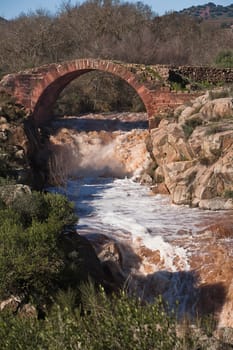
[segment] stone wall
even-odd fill
[[[169,86],[173,82],[178,81],[183,78],[184,79],[190,80],[190,82],[203,83],[207,82],[211,84],[216,85],[220,83],[233,83],[233,68],[221,68],[206,66],[184,66],[162,65],[152,65],[128,64],[129,69],[137,75],[137,77],[145,82],[145,84],[150,83],[155,87],[160,86]]]
[[[181,66],[179,67],[175,67],[170,69],[170,76],[172,76],[172,73],[177,73],[188,79],[193,82],[206,82],[215,85],[221,83],[233,83],[233,68],[225,68],[207,67],[201,66],[197,67],[193,66]]]

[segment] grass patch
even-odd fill
[[[37,349],[60,350],[67,349],[104,350],[169,350],[173,349],[184,350],[209,349],[213,343],[208,340],[212,337],[215,326],[212,318],[198,320],[196,326],[188,320],[179,325],[173,315],[168,315],[160,297],[152,304],[142,304],[138,298],[130,298],[123,292],[116,296],[107,297],[102,288],[97,293],[92,285],[84,285],[80,288],[82,303],[82,308],[75,308],[74,302],[75,298],[74,291],[69,290],[60,294],[45,320],[38,320],[34,318],[25,318],[13,316],[4,312],[0,314],[0,328],[1,350]],[[181,330],[177,335],[177,328]]]
[[[225,89],[221,90],[213,90],[209,91],[209,99],[211,100],[223,98],[229,97],[229,90]]]
[[[184,84],[185,83],[179,82],[171,82],[171,88],[172,90],[177,92],[180,91],[188,91],[188,90]]]
[[[233,190],[228,189],[224,191],[223,196],[225,198],[229,199],[233,199]]]

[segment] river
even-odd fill
[[[145,138],[144,131],[140,128],[135,131],[106,131],[100,133],[95,131],[72,131],[62,128],[52,141],[60,145],[69,139],[74,154],[74,147],[78,148],[78,165],[75,172],[72,167],[72,175],[63,188],[55,189],[67,196],[70,200],[74,201],[79,219],[76,232],[87,237],[93,244],[101,259],[104,246],[108,245],[110,259],[114,258],[117,250],[120,271],[124,276],[126,281],[125,286],[129,292],[135,293],[143,299],[151,302],[161,293],[170,308],[178,307],[178,314],[182,315],[187,314],[191,317],[199,313],[206,314],[210,312],[220,313],[226,297],[226,287],[231,283],[232,275],[233,241],[232,236],[219,234],[219,226],[226,221],[233,223],[233,212],[204,211],[196,208],[173,205],[168,195],[153,195],[149,187],[136,182],[138,168],[142,169],[148,162],[148,156],[144,150]],[[77,164],[75,160],[69,159],[69,163]],[[139,165],[135,162],[135,158],[140,159]]]

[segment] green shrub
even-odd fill
[[[172,315],[168,316],[160,297],[152,304],[142,304],[139,299],[129,297],[124,293],[107,297],[103,290],[97,293],[92,285],[86,285],[81,288],[82,298],[82,308],[74,308],[74,292],[63,293],[58,303],[54,304],[47,317],[43,320],[32,318],[15,317],[5,312],[0,313],[0,350],[29,350],[33,349],[38,350],[44,349],[53,350],[79,350],[169,350],[173,349],[180,350],[187,349],[191,350],[216,348],[223,349],[225,344],[212,337],[216,324],[213,317],[198,319],[196,326],[188,319],[179,324]],[[179,328],[179,337],[177,334]]]
[[[164,309],[161,299],[158,299],[154,304],[142,306],[140,300],[129,298],[123,293],[119,296],[114,296],[108,299],[104,293],[99,293],[96,297],[88,291],[87,298],[85,298],[84,307],[85,313],[81,323],[80,342],[83,349],[94,349],[98,350],[107,349],[126,349],[130,350],[153,349],[172,349],[177,342],[176,331],[175,332],[176,323],[174,319],[168,316]],[[93,324],[97,325],[93,331]],[[83,294],[81,300],[87,295]]]
[[[26,194],[22,196],[17,196],[12,205],[13,210],[20,215],[20,222],[26,227],[27,227],[32,224],[33,220],[41,222],[47,219],[49,214],[49,208],[47,202],[46,204],[45,196],[41,194],[39,192],[35,192],[31,194]]]
[[[20,218],[20,222],[24,224],[24,226],[28,226],[34,221],[42,222],[45,220],[53,221],[58,221],[60,226],[71,225],[77,221],[77,217],[74,213],[74,205],[70,202],[63,196],[59,194],[53,194],[49,193],[45,194],[37,192],[33,192],[32,194],[26,194],[22,196],[18,196],[13,203],[12,207],[15,212],[19,214]]]
[[[45,201],[48,206],[49,210],[49,219],[52,220],[52,219],[56,221],[57,220],[59,221],[60,225],[65,226],[72,225],[76,223],[77,221],[77,217],[74,212],[74,203],[68,201],[66,197],[62,195],[58,194],[47,193],[44,197]]]
[[[1,282],[0,289],[0,298],[6,297],[12,294],[22,296],[26,298],[31,298],[37,305],[44,301],[51,299],[54,293],[60,284],[64,263],[63,251],[59,248],[58,239],[64,227],[77,221],[77,217],[73,214],[73,205],[64,197],[60,195],[34,193],[31,195],[20,196],[10,208],[4,208],[0,210],[0,278]]]
[[[0,199],[0,210],[4,209],[5,208],[5,204],[3,200],[2,199],[1,197]]]
[[[175,91],[186,91],[187,89],[184,82],[171,82],[171,89]]]
[[[105,350],[120,350],[124,349],[131,350],[146,350],[153,349],[168,350],[172,349],[179,344],[179,340],[176,335],[176,324],[175,320],[167,315],[162,304],[161,300],[157,300],[153,305],[142,305],[139,300],[133,298],[129,298],[123,293],[117,296],[107,297],[103,291],[96,293],[93,287],[87,287],[86,294],[82,290],[83,296],[83,310],[70,308],[68,304],[64,307],[57,304],[53,307],[48,317],[43,321],[39,321],[32,319],[13,318],[12,316],[0,315],[0,341],[2,341],[2,350],[16,349],[54,349],[61,350],[66,349]]]
[[[85,74],[67,86],[61,94],[56,102],[54,109],[54,114],[76,115],[82,113],[93,112],[97,112],[124,111],[145,111],[145,107],[142,101],[134,89],[133,89],[121,79],[114,76],[114,75],[104,72],[96,71],[92,71],[91,73]]]
[[[225,51],[221,51],[217,56],[215,60],[215,64],[219,67],[224,68],[232,68],[233,66],[233,51],[231,50],[227,50]]]
[[[16,184],[16,180],[14,178],[7,176],[6,177],[0,176],[0,186],[13,185],[15,185]]]
[[[226,198],[233,198],[233,190],[228,189],[224,191],[223,196]]]
[[[54,224],[34,222],[26,231],[20,223],[15,223],[13,219],[5,219],[0,230],[0,278],[1,282],[0,289],[0,298],[8,297],[10,294],[22,296],[26,298],[32,298],[36,304],[40,303],[42,298],[49,298],[56,285],[57,280],[60,272],[63,267],[63,262],[61,254],[57,247],[57,237],[60,232],[60,227],[55,227]]]
[[[35,319],[25,318],[20,318],[13,315],[5,311],[0,313],[0,350],[22,350],[41,349],[46,347],[40,347],[46,344],[43,341],[43,337],[45,337],[45,334],[41,333],[41,323]]]

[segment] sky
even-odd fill
[[[40,9],[42,8],[48,10],[52,13],[55,13],[59,8],[63,0],[0,0],[0,16],[9,19],[16,17],[22,13],[22,12],[27,13],[32,10]],[[168,11],[176,10],[180,10],[195,5],[202,5],[209,2],[212,2],[216,4],[226,6],[232,4],[233,0],[196,0],[142,0],[140,1],[152,7],[153,11],[161,15]],[[71,0],[70,2],[73,4],[83,2],[81,1]],[[128,0],[128,1],[136,4],[137,0]]]

